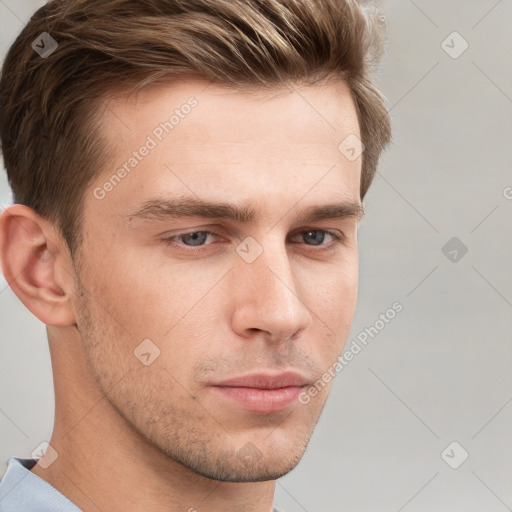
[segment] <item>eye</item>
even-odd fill
[[[216,234],[212,232],[207,230],[197,231],[179,234],[163,239],[165,243],[170,244],[180,239],[183,243],[181,244],[192,247],[199,247],[204,245],[209,236],[216,236]]]
[[[335,243],[342,242],[344,239],[343,235],[341,235],[333,231],[325,230],[306,230],[308,231],[303,231],[293,236],[301,236],[307,245],[316,246],[321,246],[328,247]],[[325,244],[324,243],[326,236],[332,238],[333,242]]]

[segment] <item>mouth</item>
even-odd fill
[[[275,375],[260,373],[233,378],[211,385],[212,390],[228,401],[251,412],[263,414],[282,412],[293,404],[304,387],[310,382],[299,374],[292,372],[287,372]]]

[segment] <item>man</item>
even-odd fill
[[[334,365],[348,336],[356,304],[358,271],[357,228],[364,211],[362,201],[375,172],[380,153],[390,140],[390,121],[382,97],[369,81],[369,67],[380,55],[379,19],[352,0],[70,0],[49,3],[35,14],[11,48],[4,63],[1,85],[1,130],[4,159],[15,202],[0,217],[0,251],[4,276],[23,304],[47,326],[56,398],[54,431],[43,456],[30,459],[11,457],[0,487],[0,511],[10,511],[272,511],[275,480],[292,470],[301,458],[327,399]]]

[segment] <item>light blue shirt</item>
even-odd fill
[[[10,457],[7,463],[7,469],[0,483],[0,512],[81,512],[81,510],[56,489],[48,483],[29,470],[37,463],[37,459],[26,459]]]
[[[47,482],[31,472],[30,469],[37,463],[37,459],[26,459],[10,457],[7,463],[7,469],[3,477],[0,482],[0,512],[82,512],[82,510],[75,505],[62,494]],[[273,512],[279,512],[276,508]]]

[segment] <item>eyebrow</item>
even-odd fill
[[[130,219],[153,220],[158,221],[170,218],[198,217],[212,219],[223,219],[243,223],[254,222],[258,217],[256,207],[252,204],[237,205],[232,203],[204,201],[196,197],[191,196],[172,199],[151,199],[143,203],[127,215]],[[360,202],[345,201],[337,203],[331,203],[323,205],[314,205],[306,208],[300,212],[297,218],[297,222],[310,222],[327,219],[356,218],[359,222],[365,214],[364,207]]]

